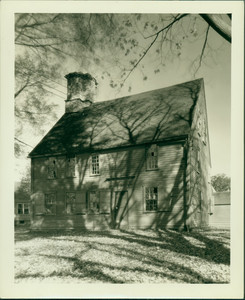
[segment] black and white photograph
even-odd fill
[[[3,100],[1,115],[11,133],[2,140],[10,140],[13,172],[5,176],[13,183],[7,183],[3,197],[10,191],[8,215],[12,241],[5,245],[11,245],[12,283],[24,297],[74,296],[73,291],[62,294],[59,290],[50,293],[41,287],[77,286],[79,296],[113,297],[144,296],[152,297],[183,296],[229,297],[242,295],[242,261],[234,262],[242,252],[242,243],[235,236],[243,231],[243,197],[241,193],[243,181],[242,162],[242,123],[241,70],[237,70],[238,80],[234,77],[234,52],[244,53],[233,48],[234,26],[242,22],[243,3],[227,1],[227,8],[220,1],[216,8],[204,1],[206,9],[196,9],[196,3],[182,1],[180,10],[170,2],[127,1],[52,1],[35,2],[40,6],[27,7],[28,1],[19,1],[26,5],[11,10],[11,63],[12,89]],[[179,287],[204,289],[204,294],[180,293],[173,289],[167,292],[169,284]],[[130,294],[124,291],[128,285],[138,289]],[[103,287],[94,293],[87,287],[91,285]],[[21,290],[22,285],[33,286],[33,291]],[[240,140],[238,144],[233,131],[239,132]],[[147,290],[147,285],[154,286],[154,294]],[[3,149],[0,160],[6,168]],[[236,30],[235,43],[241,37]],[[12,117],[8,118],[8,109],[12,109]],[[233,279],[235,273],[239,277],[235,284]],[[239,94],[235,100],[234,88]]]

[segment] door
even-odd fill
[[[127,227],[128,225],[128,212],[127,208],[128,196],[127,191],[115,191],[112,203],[112,207],[113,227],[116,228]]]

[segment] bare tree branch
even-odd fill
[[[199,60],[199,63],[197,69],[195,70],[194,77],[199,69],[200,69],[202,62],[203,57],[207,42],[209,30],[210,26],[208,25],[206,32],[204,43],[202,49]]]
[[[226,40],[231,43],[231,28],[230,24],[226,23],[222,18],[217,15],[211,14],[200,14],[200,15],[210,26]]]
[[[25,84],[15,93],[14,98],[17,98],[20,94],[29,84],[29,80],[30,76],[28,76]]]
[[[88,36],[86,40],[86,43],[88,43],[90,37],[92,32],[91,25],[92,14],[89,15],[88,25],[89,31]]]
[[[53,18],[45,22],[38,22],[31,13],[29,16],[35,20],[35,23],[29,24],[28,26],[29,21],[27,24],[19,25],[17,26],[20,28],[34,28],[38,26],[41,26],[46,25],[52,23],[57,19],[60,14],[56,14]]]
[[[23,112],[29,114],[45,115],[46,115],[50,112],[42,112],[44,113],[39,112],[35,112],[24,110],[19,110],[19,112]]]
[[[159,30],[159,31],[154,34],[147,37],[146,38],[146,39],[151,37],[155,36],[153,40],[148,47],[143,53],[143,54],[140,59],[136,62],[127,75],[123,81],[122,84],[123,85],[133,71],[138,65],[146,55],[157,39],[160,33],[162,33],[164,31],[169,29],[170,27],[181,19],[187,16],[189,14],[182,14],[182,15],[175,17],[173,21],[163,28]]]
[[[147,37],[146,38],[146,39],[152,37],[156,35],[158,35],[165,30],[170,27],[175,23],[179,21],[181,19],[187,16],[189,14],[180,14],[182,15],[177,15],[172,22],[171,22],[165,27],[161,29],[157,32]]]
[[[34,147],[22,141],[15,137],[14,139],[20,143],[21,143],[29,147],[33,148]]]

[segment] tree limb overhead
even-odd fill
[[[219,15],[211,14],[200,14],[200,15],[211,27],[225,39],[229,42],[231,43],[231,25],[225,22]]]

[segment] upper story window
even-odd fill
[[[67,157],[66,160],[66,176],[69,177],[75,177],[75,170],[76,164],[76,160],[75,156],[69,156],[71,157]]]
[[[196,115],[196,127],[198,135],[201,136],[202,126],[202,117],[200,111],[200,110],[201,109],[197,108]]]
[[[201,136],[202,126],[202,121],[200,116],[197,121],[197,131],[199,136]]]
[[[57,178],[57,160],[56,158],[52,158],[52,157],[48,159],[48,177],[49,179],[53,179]]]
[[[145,187],[144,194],[145,207],[145,211],[157,211],[158,207],[158,187]]]
[[[147,151],[146,157],[146,161],[147,167],[146,165],[147,170],[153,170],[158,168],[158,152],[157,145],[151,145],[151,146]]]
[[[25,203],[18,203],[17,210],[19,215],[20,214],[27,214],[31,213],[29,211],[29,204]]]
[[[207,132],[206,123],[204,119],[203,121],[203,130],[202,134],[203,132],[202,136],[202,140],[205,145],[206,145],[207,141]]]
[[[92,155],[91,158],[91,175],[99,175],[100,173],[99,155]]]

